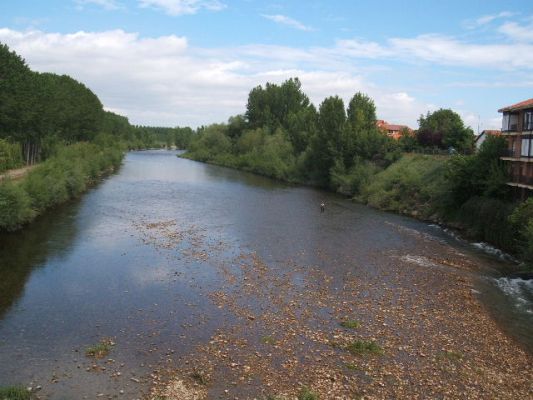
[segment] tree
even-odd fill
[[[467,156],[458,155],[453,157],[448,164],[447,179],[449,187],[448,191],[451,209],[459,207],[469,199],[478,196],[500,199],[505,199],[509,192],[507,185],[505,184],[508,180],[508,172],[505,163],[500,158],[504,153],[507,147],[506,138],[494,136],[489,136],[482,145],[479,151],[475,155]]]
[[[250,91],[245,116],[250,129],[267,127],[273,133],[278,127],[286,127],[291,113],[297,113],[301,110],[308,107],[310,103],[308,97],[301,91],[301,84],[298,78],[292,78],[279,85],[267,83],[265,88],[258,86]]]
[[[311,138],[310,147],[307,157],[312,161],[307,163],[311,169],[311,178],[318,183],[325,186],[329,184],[330,171],[335,164],[337,160],[342,160],[343,134],[345,128],[346,116],[343,100],[337,96],[326,98],[321,104],[319,108],[318,119],[318,128],[316,134]]]
[[[421,115],[419,119],[419,128],[417,136],[420,143],[425,146],[435,146],[446,149],[452,147],[458,151],[463,152],[468,152],[472,151],[474,142],[474,135],[473,130],[465,126],[460,116],[455,112],[449,109],[440,109],[432,113],[428,112],[425,116]]]

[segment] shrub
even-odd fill
[[[509,223],[509,219],[514,209],[514,204],[501,200],[477,196],[471,198],[462,205],[457,214],[457,218],[466,229],[468,236],[475,237],[493,244],[500,248],[510,251],[514,250],[516,246],[514,235],[514,229],[513,225]]]
[[[533,198],[530,198],[516,207],[510,216],[509,219],[512,225],[512,236],[514,239],[514,245],[517,250],[525,261],[529,263],[533,263]]]
[[[364,186],[358,199],[374,207],[391,211],[401,212],[417,210],[423,216],[427,217],[437,210],[439,201],[446,189],[444,179],[445,158],[425,155],[404,155],[401,159],[373,177],[368,185]]]
[[[34,214],[31,208],[31,201],[28,195],[20,186],[8,181],[0,184],[0,229],[10,231],[15,230],[23,224],[31,220]]]
[[[103,139],[105,144],[101,146],[91,143],[78,143],[61,148],[57,148],[55,155],[37,166],[18,184],[6,183],[0,185],[0,230],[14,230],[30,220],[37,214],[51,207],[77,196],[85,190],[90,183],[107,171],[119,165],[123,156],[122,148],[118,142],[114,141],[110,142]]]

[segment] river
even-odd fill
[[[509,269],[510,263],[450,234],[436,226],[362,206],[334,194],[311,188],[289,185],[250,174],[178,158],[173,151],[129,152],[121,169],[90,190],[82,198],[51,211],[19,233],[0,236],[0,385],[20,384],[39,389],[38,396],[55,399],[108,397],[141,398],[154,385],[156,371],[179,369],[186,358],[193,359],[200,346],[211,345],[224,329],[233,330],[237,326],[250,327],[242,335],[249,338],[254,328],[266,343],[269,331],[284,335],[260,316],[280,307],[275,297],[313,303],[307,293],[327,288],[317,313],[310,316],[304,308],[292,321],[305,320],[308,328],[318,329],[348,310],[334,303],[354,281],[359,284],[357,318],[362,324],[362,335],[377,338],[383,327],[395,325],[396,315],[380,317],[371,304],[412,310],[417,292],[428,282],[424,299],[433,299],[427,310],[432,316],[447,288],[446,278],[453,275],[461,289],[509,339],[508,346],[531,356],[533,345],[533,289],[530,281],[502,278],[502,271]],[[110,354],[100,361],[85,356],[85,348],[109,337],[115,343]],[[214,366],[211,395],[224,396],[226,373],[218,376]],[[248,399],[262,384],[256,382],[244,390],[230,389]],[[399,323],[394,331],[395,338],[408,337],[411,329]],[[383,340],[384,349],[392,348],[395,339]],[[320,213],[320,202],[326,202],[326,212]],[[261,277],[252,271],[253,266],[261,268]],[[268,294],[258,291],[271,284]],[[415,297],[402,297],[411,290]],[[309,341],[310,335],[297,334]],[[380,330],[372,328],[379,320]],[[453,338],[453,331],[442,333]],[[265,323],[259,328],[252,324]]]

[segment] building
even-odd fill
[[[502,131],[498,130],[484,130],[475,138],[474,142],[475,142],[476,149],[479,149],[488,136],[500,136]]]
[[[507,139],[508,145],[507,154],[502,159],[510,162],[511,181],[507,184],[516,188],[522,198],[530,195],[533,188],[533,147],[532,143],[533,133],[533,98],[513,105],[502,108],[499,112],[503,113],[502,124],[502,133]]]
[[[389,136],[395,139],[399,139],[401,136],[402,130],[407,129],[410,134],[413,134],[414,131],[410,128],[404,125],[390,124],[387,122],[383,120],[377,120],[376,123],[377,127],[384,132]]]

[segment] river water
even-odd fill
[[[435,267],[432,261],[443,253],[456,254],[481,268],[463,273],[476,275],[474,290],[506,333],[530,353],[533,348],[533,290],[531,282],[500,277],[510,264],[497,255],[491,255],[478,246],[459,240],[438,227],[400,216],[376,211],[333,194],[311,188],[294,186],[245,173],[178,158],[173,151],[129,152],[121,169],[95,187],[80,199],[50,212],[19,233],[0,236],[0,385],[41,386],[40,395],[45,398],[93,398],[99,394],[109,398],[122,392],[128,398],[140,398],[150,386],[149,374],[163,363],[172,363],[181,355],[190,353],[197,344],[206,342],[219,327],[230,322],[231,317],[221,311],[209,294],[223,289],[224,268],[213,268],[213,258],[220,265],[231,269],[231,261],[242,251],[257,253],[268,264],[279,265],[287,260],[304,265],[312,265],[330,272],[335,279],[337,270],[351,268],[354,275],[379,279],[383,266],[396,259],[419,266]],[[93,360],[84,356],[85,349],[103,338],[111,338],[116,343],[103,368],[95,369]],[[321,215],[319,205],[326,201],[326,212]]]

